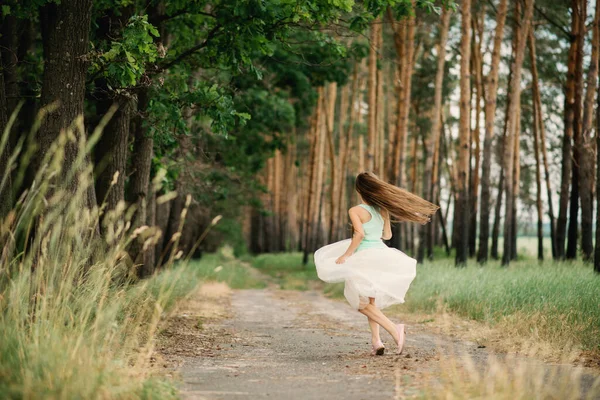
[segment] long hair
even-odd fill
[[[430,216],[434,215],[439,208],[438,206],[427,201],[418,196],[398,187],[383,181],[374,174],[370,172],[363,172],[357,175],[355,186],[356,190],[360,195],[365,203],[386,210],[390,215],[390,219],[394,222],[414,222],[425,224],[430,221]]]

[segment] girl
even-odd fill
[[[402,354],[405,338],[404,324],[395,325],[379,310],[394,304],[403,303],[405,294],[416,275],[416,261],[397,249],[387,247],[381,239],[387,240],[392,237],[390,221],[394,217],[394,222],[405,221],[427,223],[439,207],[419,197],[379,179],[374,173],[364,172],[357,175],[355,187],[362,203],[349,209],[349,214],[353,228],[353,238],[331,244],[317,250],[314,257],[319,279],[328,282],[345,282],[344,295],[352,307],[367,316],[372,335],[372,355],[383,355],[385,350],[379,334],[379,326],[383,327],[394,339],[397,345],[397,354]]]

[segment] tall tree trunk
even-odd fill
[[[438,158],[441,128],[442,96],[443,82],[445,67],[446,47],[450,22],[451,11],[444,7],[442,17],[440,24],[439,33],[440,38],[437,47],[437,67],[435,81],[434,104],[431,116],[431,124],[430,137],[428,144],[427,154],[431,155],[425,159],[424,178],[424,198],[432,202],[436,202],[437,184]],[[433,253],[434,223],[433,219],[437,214],[432,217],[432,222],[420,228],[421,237],[420,242],[420,246],[427,246],[427,257],[432,259]]]
[[[594,98],[596,91],[598,72],[600,36],[600,0],[596,0],[592,40],[592,50],[590,64],[587,79],[587,88],[584,105],[583,116],[582,136],[579,150],[580,160],[579,183],[579,188],[581,200],[581,214],[582,256],[584,261],[588,262],[592,262],[593,258],[593,217],[594,175],[594,151],[592,137],[592,125]]]
[[[377,66],[379,37],[381,36],[381,20],[377,18],[371,22],[370,35],[369,65],[368,80],[368,133],[367,167],[370,171],[374,171],[375,167],[375,159],[377,128]]]
[[[490,251],[490,255],[492,259],[497,260],[499,259],[499,253],[498,248],[499,242],[500,222],[501,216],[502,200],[504,193],[504,171],[501,169],[498,184],[498,192],[494,215],[494,220],[492,230],[492,245]]]
[[[185,195],[183,191],[183,185],[180,177],[175,182],[175,187],[176,197],[172,200],[167,225],[164,236],[164,244],[161,256],[161,260],[168,260],[171,253],[177,249],[173,249],[174,243],[175,235],[179,230],[181,219],[181,214],[184,207],[185,199]]]
[[[98,104],[98,113],[102,115],[109,111],[108,107],[112,106],[118,108],[104,129],[102,135],[95,148],[96,192],[99,205],[105,204],[105,212],[116,208],[118,202],[124,201],[126,170],[128,155],[128,145],[132,103],[128,97],[120,96],[114,101],[104,101]]]
[[[359,64],[355,63],[351,88],[351,92],[349,96],[350,109],[348,125],[344,133],[342,126],[340,122],[340,150],[341,154],[340,161],[340,176],[339,180],[340,184],[338,190],[338,227],[337,231],[342,235],[342,229],[338,228],[344,226],[343,221],[346,220],[344,201],[346,194],[346,181],[350,155],[350,150],[352,147],[354,127],[355,120],[360,108],[357,104],[360,98],[358,90],[359,86],[358,72]]]
[[[471,0],[464,0],[461,4],[461,29],[460,100],[459,143],[459,152],[457,166],[458,170],[457,191],[457,195],[455,227],[457,233],[456,240],[456,257],[455,261],[457,266],[463,266],[467,263],[468,251],[469,205],[469,195],[467,182],[469,166],[470,128],[470,75],[471,41]]]
[[[333,242],[335,223],[338,218],[337,213],[338,208],[336,202],[337,198],[336,191],[337,187],[335,183],[337,178],[337,162],[334,133],[335,108],[337,96],[337,85],[335,82],[328,84],[327,91],[326,118],[326,132],[327,136],[329,153],[330,175],[329,196],[330,194],[329,205],[329,221],[327,229],[328,233],[327,242]]]
[[[147,226],[152,227],[156,226],[157,218],[156,220],[157,213],[156,194],[153,183],[150,181],[148,185],[148,196],[146,221],[145,222]],[[143,270],[142,276],[150,276],[154,273],[156,264],[156,252],[157,246],[151,245],[145,250]]]
[[[513,253],[513,242],[512,238],[516,233],[516,226],[513,226],[514,188],[515,156],[514,151],[516,146],[518,146],[517,131],[519,124],[517,119],[519,116],[521,88],[520,90],[521,81],[522,67],[527,36],[530,28],[533,12],[533,4],[534,0],[525,0],[525,11],[523,16],[518,23],[520,28],[514,30],[518,31],[515,45],[516,49],[513,64],[511,67],[512,77],[510,89],[511,101],[507,122],[508,130],[504,146],[506,208],[504,228],[504,251],[502,261],[502,265],[509,265]],[[515,15],[518,19],[520,13],[516,12]]]
[[[385,181],[386,179],[386,174],[384,170],[384,163],[385,155],[384,157],[385,145],[385,104],[384,81],[385,80],[384,67],[378,69],[377,74],[377,127],[376,131],[377,137],[377,147],[375,153],[375,171],[379,178]],[[378,36],[379,42],[378,46],[379,52],[379,62],[383,65],[383,32]]]
[[[405,162],[408,134],[409,115],[411,100],[412,77],[414,64],[415,45],[415,27],[416,23],[414,15],[409,17],[406,21],[399,23],[394,20],[392,12],[388,7],[387,14],[394,30],[394,40],[398,63],[399,73],[400,78],[397,83],[397,115],[394,139],[393,168],[390,174],[390,181],[400,187],[404,186]],[[403,233],[403,225],[396,224],[392,227],[393,235],[390,242],[393,247],[397,248],[401,248],[404,240]],[[414,10],[415,1],[411,0],[411,6]]]
[[[556,260],[558,256],[556,234],[556,226],[552,200],[553,196],[553,192],[551,186],[551,180],[550,176],[546,142],[544,120],[542,116],[542,105],[539,84],[535,49],[536,49],[534,33],[532,29],[529,36],[532,76],[532,86],[534,102],[534,108],[538,123],[542,156],[544,165],[544,169],[548,202],[548,214],[550,222],[550,234],[552,250],[552,257]]]
[[[147,218],[147,203],[149,196],[148,190],[150,179],[151,165],[153,154],[153,138],[149,136],[143,122],[145,118],[149,101],[148,94],[148,89],[144,87],[138,91],[137,114],[134,119],[134,140],[132,157],[131,162],[132,170],[130,174],[129,201],[136,206],[136,210],[133,218],[132,229],[145,225]],[[140,239],[131,244],[130,255],[136,264],[145,264],[150,261],[145,259],[141,241]],[[148,267],[145,267],[139,270],[143,277]]]
[[[309,193],[307,199],[306,227],[305,236],[305,243],[303,259],[305,265],[308,261],[308,254],[313,251],[317,239],[318,225],[320,218],[320,211],[319,207],[322,187],[323,163],[323,155],[326,138],[322,134],[324,126],[326,123],[323,113],[324,103],[324,87],[319,87],[318,91],[319,95],[316,108],[316,112],[313,127],[313,133],[312,152],[309,181]]]
[[[510,260],[517,260],[517,248],[518,226],[517,212],[518,210],[517,206],[519,195],[520,173],[521,169],[520,158],[520,146],[521,124],[521,107],[517,107],[517,112],[514,145],[514,165],[512,185],[513,185],[512,210],[512,222],[511,251]]]
[[[166,238],[168,226],[169,218],[171,211],[172,201],[166,201],[158,203],[157,201],[156,210],[156,224],[158,228],[162,233],[160,237],[158,238],[155,251],[155,255],[156,267],[159,267],[160,265],[159,261],[164,249],[166,244],[169,239]]]
[[[0,172],[0,227],[4,218],[12,208],[12,200],[13,198],[11,173],[9,169],[10,146],[9,135],[7,128],[8,117],[7,108],[4,74],[2,73],[3,65],[2,53],[0,53]],[[0,255],[4,246],[5,233],[0,229]]]
[[[313,199],[315,191],[316,162],[318,142],[319,137],[318,130],[321,109],[320,106],[320,96],[322,96],[322,88],[318,89],[319,96],[313,117],[312,116],[311,126],[309,133],[310,150],[309,151],[309,167],[307,173],[308,178],[306,183],[307,187],[303,211],[304,215],[303,224],[303,236],[302,240],[303,256],[303,263],[305,266],[308,261],[309,247],[311,219],[311,213],[314,213],[313,206]]]
[[[19,60],[18,56],[22,46],[20,38],[18,34],[19,26],[20,21],[13,15],[4,15],[0,30],[0,55],[2,59],[2,71],[3,73],[7,120],[9,118],[18,103],[19,91],[18,82],[19,84],[19,78],[17,70]]]
[[[394,170],[391,177],[395,184],[402,187],[404,184],[404,176],[405,160],[408,135],[409,115],[411,100],[411,86],[414,61],[415,45],[415,28],[416,22],[414,16],[409,17],[405,22],[397,23],[393,18],[392,12],[388,8],[388,17],[393,25],[395,45],[400,73],[400,78],[397,89],[398,95],[398,113],[394,146]],[[414,0],[410,2],[414,9]]]
[[[58,3],[48,3],[42,7],[40,12],[44,55],[44,68],[40,106],[45,107],[54,103],[59,107],[45,117],[38,133],[41,161],[62,130],[70,128],[75,120],[83,117],[84,109],[85,81],[88,65],[86,58],[89,48],[89,36],[92,0],[65,0]],[[78,172],[83,170],[82,166],[75,165],[78,155],[79,143],[68,142],[66,146],[62,174],[65,179],[76,167]],[[94,188],[91,184],[83,199],[82,207],[91,208],[96,204]],[[73,178],[66,182],[61,182],[68,191],[75,192],[79,184],[80,173],[76,173]],[[80,141],[85,133],[75,128],[74,134]]]
[[[440,214],[435,214],[432,219],[434,226],[429,232],[427,255],[428,259],[433,259],[433,251],[434,245],[439,245],[443,243],[447,248],[448,255],[450,251],[448,244],[445,225],[446,224],[440,207]],[[439,186],[442,176],[442,170],[441,166],[444,160],[442,151],[441,151],[443,136],[439,134],[439,139],[434,151],[434,162],[431,186],[432,188],[432,196],[434,200],[434,204],[439,204],[441,208],[441,191]],[[440,233],[440,227],[444,231]]]
[[[538,260],[543,261],[544,257],[543,236],[543,213],[541,191],[542,193],[541,174],[541,167],[539,141],[539,125],[543,122],[538,119],[537,104],[534,99],[533,127],[534,147],[535,166],[536,186],[536,203],[538,218],[537,224],[538,246]],[[530,38],[534,33],[530,32]]]
[[[327,138],[327,125],[328,123],[325,112],[327,106],[324,95],[321,101],[322,112],[325,117],[321,119],[321,123],[318,127],[322,139],[318,148],[318,152],[316,176],[316,185],[317,191],[315,197],[316,205],[314,209],[318,211],[315,214],[316,222],[313,226],[313,232],[311,236],[313,243],[311,248],[311,252],[315,251],[320,245],[323,239],[326,239],[323,234],[324,217],[325,207],[323,207],[325,186],[325,175],[326,171],[325,166],[325,149]]]
[[[565,88],[564,123],[564,127],[565,131],[563,136],[562,153],[561,184],[559,202],[559,212],[557,221],[556,234],[558,256],[561,260],[565,258],[565,245],[567,225],[567,216],[569,201],[572,160],[571,156],[573,135],[574,131],[574,108],[576,85],[576,81],[577,47],[578,43],[577,36],[577,32],[579,28],[579,14],[574,6],[572,12],[571,29],[572,39],[568,55],[567,76]]]
[[[476,253],[476,245],[477,223],[478,198],[480,182],[481,146],[480,133],[481,100],[485,98],[483,83],[483,55],[482,51],[485,8],[485,4],[481,4],[477,18],[472,18],[473,30],[473,48],[472,65],[475,76],[475,127],[472,132],[472,141],[474,145],[473,151],[474,165],[470,177],[471,190],[469,201],[470,199],[469,232],[469,256],[474,257]]]
[[[490,221],[490,203],[491,185],[490,181],[492,157],[492,146],[494,134],[494,123],[496,111],[499,69],[501,57],[501,50],[504,34],[504,28],[506,19],[508,0],[501,0],[497,10],[496,27],[494,39],[494,45],[492,53],[491,68],[486,82],[487,86],[485,92],[485,132],[483,150],[481,178],[480,211],[479,244],[477,258],[478,262],[483,263],[487,262],[488,256],[489,225]]]
[[[600,134],[597,133],[600,132],[600,84],[598,87],[596,110],[596,181],[596,225],[595,240],[594,263],[594,271],[600,275]]]
[[[575,94],[573,110],[573,136],[574,142],[573,147],[572,172],[571,193],[569,202],[570,206],[567,249],[566,254],[566,259],[573,259],[577,258],[578,237],[579,192],[580,158],[580,152],[582,145],[582,140],[583,117],[582,113],[583,99],[583,79],[584,75],[583,66],[585,34],[586,28],[585,23],[587,15],[587,0],[573,0],[573,12],[578,13],[577,46],[575,73]]]

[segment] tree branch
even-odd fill
[[[205,40],[201,43],[185,51],[179,55],[174,59],[164,64],[159,66],[153,73],[159,73],[169,68],[198,51],[207,46],[212,39],[217,36],[217,33],[221,27],[221,25],[216,25],[208,34]]]
[[[213,14],[205,12],[197,11],[192,12],[185,9],[181,9],[183,10],[179,10],[171,15],[162,14],[158,19],[157,17],[156,23],[161,23],[175,18],[182,15],[189,14],[195,15],[196,14],[214,18],[216,19],[216,16]]]
[[[537,6],[534,3],[534,8],[537,13],[539,14],[547,21],[552,25],[558,29],[571,41],[575,39],[575,36],[570,32],[564,28],[564,25],[559,23],[555,21],[551,18],[542,10]]]

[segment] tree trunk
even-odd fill
[[[323,234],[324,216],[325,207],[323,207],[325,184],[325,147],[327,139],[326,135],[328,121],[325,114],[327,105],[324,96],[322,96],[321,101],[322,113],[324,117],[318,127],[320,133],[318,134],[321,138],[318,149],[317,158],[316,183],[315,208],[316,211],[315,216],[316,219],[311,236],[313,243],[310,251],[313,252],[319,247],[323,239],[326,239]]]
[[[536,184],[536,202],[538,218],[537,224],[538,244],[538,260],[543,261],[544,257],[543,236],[543,213],[541,193],[542,192],[541,175],[539,140],[539,125],[543,122],[538,119],[537,104],[534,99],[533,106],[534,104],[533,123],[534,149]],[[534,34],[531,30],[529,37]]]
[[[168,238],[166,238],[168,226],[169,218],[171,211],[172,201],[166,201],[159,204],[157,201],[156,210],[156,224],[161,233],[156,245],[155,256],[155,261],[156,267],[160,267],[160,258],[163,253],[165,246],[168,241]]]
[[[550,234],[552,250],[552,255],[553,259],[557,259],[558,255],[556,236],[556,226],[552,200],[553,194],[551,184],[546,142],[544,121],[542,115],[542,105],[539,86],[535,49],[535,37],[532,30],[529,35],[530,43],[530,51],[532,71],[532,84],[534,108],[537,118],[540,137],[540,143],[543,161],[546,184],[546,189],[548,201],[548,214],[550,222]]]
[[[436,213],[432,218],[434,226],[429,232],[427,256],[431,261],[433,258],[433,249],[435,245],[444,244],[447,248],[448,255],[450,251],[448,244],[445,225],[446,225],[445,220],[443,217],[441,208],[439,214]],[[442,168],[440,168],[444,160],[442,151],[441,151],[443,136],[439,134],[439,139],[435,149],[434,158],[435,158],[434,162],[431,186],[432,188],[432,197],[434,200],[434,204],[438,204],[441,206],[441,191],[439,186],[442,176]],[[444,231],[440,233],[440,227]]]
[[[137,113],[134,124],[134,140],[132,157],[131,161],[132,171],[130,175],[129,199],[130,203],[135,205],[136,210],[133,216],[132,225],[132,230],[146,224],[147,212],[148,190],[150,179],[151,165],[153,154],[153,138],[149,136],[143,124],[143,121],[149,100],[147,88],[141,88],[138,93],[138,102]],[[141,240],[133,242],[130,251],[130,255],[136,264],[145,264],[147,260],[144,259]],[[145,268],[139,271],[144,273]]]
[[[401,187],[404,185],[404,179],[405,157],[408,135],[409,114],[411,101],[411,87],[414,55],[415,51],[415,16],[410,16],[405,22],[398,24],[393,18],[391,10],[388,8],[388,17],[393,25],[395,45],[400,73],[400,79],[397,86],[398,98],[398,104],[395,140],[394,147],[394,170],[390,177],[395,184]],[[413,9],[414,7],[414,0],[410,2]]]
[[[509,90],[511,98],[511,102],[507,121],[508,129],[504,146],[506,206],[504,229],[504,251],[502,261],[502,265],[509,265],[513,253],[513,234],[516,238],[516,227],[512,223],[514,214],[513,209],[515,203],[514,196],[514,186],[515,182],[513,182],[515,169],[515,147],[518,146],[518,139],[517,130],[519,125],[518,121],[520,105],[522,67],[527,36],[530,28],[533,12],[533,4],[534,0],[525,0],[525,12],[519,23],[519,29],[515,29],[518,33],[515,45],[516,49],[513,64],[511,67],[512,75],[511,85]],[[517,7],[516,17],[518,18],[520,14]]]
[[[470,128],[470,75],[471,41],[471,0],[464,0],[461,4],[461,29],[460,100],[459,141],[459,150],[457,166],[458,177],[457,184],[457,195],[455,227],[457,233],[456,240],[456,257],[455,261],[457,266],[462,266],[466,265],[468,253],[469,203],[469,195],[467,182],[469,166]]]
[[[375,159],[377,128],[377,66],[379,37],[381,36],[381,20],[377,18],[371,22],[370,35],[368,86],[368,128],[367,132],[368,136],[367,162],[367,167],[370,171],[374,171],[375,167]]]
[[[317,100],[317,106],[311,120],[311,126],[309,132],[309,165],[307,173],[306,190],[305,202],[304,202],[302,211],[304,215],[302,232],[303,234],[302,239],[303,261],[304,266],[308,262],[309,246],[309,240],[310,238],[309,229],[311,222],[311,216],[313,202],[312,199],[314,197],[315,189],[314,185],[316,170],[316,159],[318,139],[318,131],[317,127],[319,123],[320,113],[320,96]],[[318,90],[319,96],[323,93],[320,87]]]
[[[594,263],[594,271],[600,275],[600,150],[600,134],[597,133],[600,132],[600,84],[598,87],[596,110],[596,159],[596,225],[595,240]]]
[[[405,161],[408,133],[409,115],[411,100],[412,74],[413,73],[415,46],[415,19],[414,15],[409,17],[405,22],[398,23],[394,20],[392,12],[388,7],[387,16],[391,23],[394,30],[394,40],[398,63],[399,73],[400,78],[397,83],[396,89],[397,93],[397,115],[394,139],[393,168],[389,176],[389,180],[398,186],[404,187]],[[396,224],[392,228],[393,234],[390,244],[394,247],[400,249],[404,240],[402,225]],[[414,10],[414,0],[411,0],[411,6]]]
[[[18,54],[21,46],[18,31],[20,21],[14,15],[4,15],[0,30],[0,55],[2,59],[2,70],[3,74],[6,108],[6,115],[8,120],[19,101],[19,86],[18,88],[19,79],[17,69],[19,59]]]
[[[10,146],[9,137],[9,133],[6,129],[8,120],[4,74],[1,72],[3,68],[3,54],[0,52],[0,172],[0,226],[2,226],[3,219],[8,214],[12,207],[12,201],[13,197],[11,172],[9,169]],[[0,254],[2,253],[5,232],[0,229]]]
[[[104,129],[102,135],[95,148],[96,192],[99,205],[105,204],[105,211],[114,210],[119,202],[124,200],[124,196],[129,134],[132,103],[130,99],[121,95],[114,101],[99,102],[97,112],[101,115],[109,111],[110,105],[118,108]]]
[[[521,107],[517,107],[517,112],[514,145],[514,170],[512,183],[513,187],[512,210],[512,222],[511,251],[510,260],[517,260],[517,248],[518,226],[517,212],[518,210],[517,206],[519,195],[520,173],[521,168],[520,159],[520,145],[521,123]]]
[[[384,168],[385,135],[385,101],[384,84],[385,76],[383,67],[378,69],[377,74],[377,130],[376,128],[377,136],[377,147],[375,153],[375,171],[379,178],[385,181],[386,179],[386,174]],[[383,63],[383,32],[378,36],[379,42],[378,46],[379,52],[379,60],[382,65]]]
[[[335,222],[338,218],[337,213],[338,208],[336,202],[337,198],[336,193],[337,188],[336,183],[337,160],[334,137],[335,108],[337,96],[337,84],[334,82],[327,85],[327,104],[325,105],[326,115],[326,132],[327,136],[329,153],[330,175],[329,196],[330,194],[329,205],[329,221],[327,229],[328,233],[327,240],[330,244],[333,240]]]
[[[156,193],[153,186],[152,182],[150,180],[148,187],[148,198],[147,207],[146,224],[150,227],[155,227],[157,222],[156,218],[157,214]],[[156,251],[157,247],[153,245],[149,245],[144,252],[143,276],[150,276],[154,273],[156,264]]]
[[[342,141],[343,136],[342,131],[342,124],[340,124],[340,150],[341,152],[340,167],[341,174],[339,179],[340,183],[338,190],[338,220],[339,226],[344,226],[343,222],[346,218],[344,203],[344,199],[346,195],[346,182],[348,167],[350,156],[350,151],[352,147],[354,127],[355,120],[360,108],[358,104],[360,98],[358,88],[359,88],[358,71],[359,66],[357,62],[354,67],[354,71],[352,81],[351,91],[349,103],[350,103],[350,114],[348,125],[345,132],[345,139]],[[341,236],[341,229],[337,229]]]
[[[576,6],[572,11],[571,31],[572,35],[572,39],[568,55],[567,75],[565,91],[564,122],[564,127],[565,131],[563,136],[562,151],[561,185],[559,201],[559,212],[557,221],[556,234],[558,256],[561,260],[565,258],[565,246],[570,187],[572,161],[571,157],[574,128],[574,110],[576,79],[575,73],[577,60],[577,50],[578,40],[576,40],[579,26],[579,13],[576,13]]]
[[[583,95],[583,78],[584,74],[583,67],[585,32],[586,29],[585,22],[587,15],[587,0],[573,0],[573,12],[578,14],[577,45],[575,72],[575,94],[573,110],[573,135],[574,143],[573,148],[571,194],[569,202],[570,204],[570,210],[568,232],[568,239],[566,255],[566,259],[573,259],[577,258],[578,237],[579,192],[580,158],[580,153],[583,143],[582,135],[583,123],[582,117]]]
[[[309,185],[309,190],[307,198],[306,228],[305,233],[305,244],[303,258],[303,263],[306,265],[309,253],[314,251],[315,236],[317,232],[318,211],[318,207],[320,198],[323,168],[322,162],[325,139],[322,134],[323,127],[326,123],[322,114],[324,99],[324,88],[319,86],[318,90],[319,96],[317,102],[315,117],[313,127],[312,155],[310,164]]]
[[[494,123],[496,111],[499,69],[501,57],[501,50],[504,34],[504,28],[506,19],[508,0],[501,0],[497,10],[496,26],[490,71],[487,77],[487,86],[485,92],[485,132],[483,150],[481,178],[480,211],[479,244],[477,259],[479,263],[487,263],[488,255],[489,226],[490,218],[490,203],[491,185],[490,178],[491,174],[492,152],[492,146],[494,134]]]
[[[582,136],[579,150],[580,160],[579,183],[579,188],[581,200],[581,208],[582,220],[581,224],[582,244],[582,256],[584,261],[588,262],[592,262],[593,258],[593,220],[594,172],[594,151],[592,137],[592,120],[593,114],[594,98],[596,91],[598,72],[600,36],[600,0],[596,1],[592,40],[592,50],[590,64],[587,79],[587,88],[584,105],[583,116]]]
[[[434,103],[431,118],[431,126],[428,152],[426,153],[430,156],[425,159],[424,178],[423,177],[424,187],[423,193],[425,199],[436,203],[437,183],[438,160],[441,128],[442,96],[443,82],[445,67],[446,47],[450,22],[451,11],[444,7],[439,29],[440,33],[440,37],[437,49],[437,67],[435,81]],[[427,257],[432,259],[433,253],[433,237],[436,213],[432,218],[432,222],[420,228],[421,237],[420,246],[427,246]]]
[[[483,34],[485,14],[485,4],[481,4],[477,18],[472,18],[473,28],[473,50],[472,65],[475,75],[475,127],[472,133],[472,141],[474,145],[474,149],[471,147],[474,153],[474,166],[471,172],[470,179],[471,188],[470,197],[469,249],[469,256],[474,257],[476,253],[478,197],[479,193],[480,181],[481,151],[481,138],[480,119],[482,110],[480,101],[485,100],[485,93],[483,85]]]
[[[179,230],[181,219],[181,214],[184,207],[185,200],[185,196],[183,192],[183,185],[179,178],[175,183],[176,197],[171,201],[170,211],[164,237],[164,244],[161,256],[161,261],[169,259],[170,255],[175,249],[173,248],[174,242],[174,236]],[[261,236],[253,236],[257,238]]]
[[[498,192],[497,199],[495,207],[494,220],[492,230],[492,244],[490,252],[491,258],[495,260],[499,260],[499,254],[498,250],[500,225],[502,202],[504,187],[504,172],[505,171],[501,170],[498,185]]]
[[[69,129],[77,118],[83,118],[86,74],[88,66],[86,56],[89,50],[89,36],[92,0],[65,0],[58,3],[48,3],[42,7],[40,13],[44,58],[44,67],[40,106],[45,107],[55,103],[59,108],[45,116],[38,134],[41,161],[62,130]],[[61,177],[66,178],[72,171],[81,172],[83,166],[75,164],[78,157],[79,143],[70,142],[66,145]],[[94,188],[91,184],[83,199],[82,207],[91,208],[97,204]],[[80,173],[75,173],[70,181],[64,181],[60,184],[72,193],[76,191],[79,184]],[[81,141],[85,133],[76,127],[73,134]],[[77,127],[82,127],[84,123],[78,123]]]

